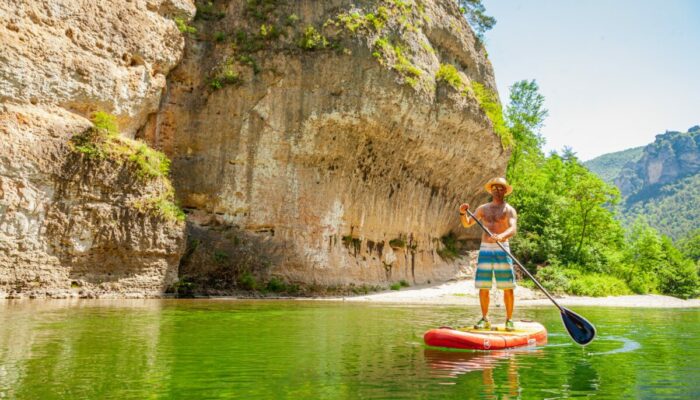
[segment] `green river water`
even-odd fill
[[[606,399],[700,399],[700,309],[571,308],[597,325],[598,338],[585,349],[573,343],[567,335],[555,307],[516,308],[516,318],[539,320],[550,330],[548,345],[526,350],[498,352],[448,352],[425,348],[421,337],[426,330],[442,325],[462,326],[477,320],[478,307],[388,305],[308,301],[170,300],[125,300],[117,301],[42,301],[0,302],[0,398],[35,399],[208,399],[396,399],[405,398],[438,399],[448,398],[529,399],[588,397]],[[502,309],[494,309],[493,318],[504,315]]]

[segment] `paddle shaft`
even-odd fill
[[[565,309],[557,303],[554,299],[549,293],[534,277],[500,242],[496,240],[496,242],[498,245],[521,269],[543,292],[560,310],[561,312],[565,312]],[[468,209],[466,210],[470,217],[476,221],[479,225],[491,238],[495,240],[492,233],[483,224],[480,220],[476,218],[472,212]]]

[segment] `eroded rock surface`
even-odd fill
[[[0,7],[0,180],[0,297],[133,296],[160,295],[177,278],[177,264],[184,247],[183,225],[139,210],[133,206],[135,201],[160,196],[167,190],[160,180],[140,181],[134,165],[107,158],[92,159],[76,152],[69,142],[71,137],[91,128],[90,115],[97,110],[115,114],[124,135],[132,136],[157,109],[167,73],[177,64],[182,55],[183,39],[172,18],[178,15],[186,20],[194,14],[194,3],[183,0],[101,1],[46,0],[1,2]]]
[[[173,158],[174,183],[183,206],[189,211],[188,228],[198,238],[181,267],[181,274],[199,281],[217,281],[210,271],[232,268],[233,287],[250,269],[237,264],[234,247],[253,234],[258,252],[273,256],[274,260],[251,271],[261,282],[275,274],[290,282],[325,285],[384,284],[401,280],[417,283],[450,279],[459,273],[461,263],[452,261],[444,237],[452,232],[467,238],[479,238],[476,228],[466,235],[458,222],[457,207],[462,201],[485,201],[483,185],[488,179],[504,173],[508,155],[474,88],[479,86],[488,93],[496,92],[493,72],[485,52],[451,0],[361,1],[337,0],[336,1],[235,1],[217,2],[192,23],[197,32],[188,34],[185,60],[171,73],[161,112],[152,117],[141,134]],[[438,80],[440,67],[453,66],[460,79]],[[234,229],[236,239],[224,237]]]

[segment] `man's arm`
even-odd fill
[[[467,210],[469,209],[469,205],[465,203],[460,206],[460,220],[463,226],[463,227],[467,228],[470,227],[476,223],[476,221],[468,215]],[[478,207],[475,212],[475,216],[479,216],[480,211],[481,207]]]

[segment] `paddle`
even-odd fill
[[[519,261],[499,242],[495,241],[499,246],[521,269],[552,302],[559,308],[564,325],[572,339],[580,345],[585,345],[589,343],[594,339],[596,332],[595,327],[583,317],[559,305],[549,293]],[[483,225],[481,221],[477,219],[471,211],[467,209],[467,212],[492,239],[494,235]]]

